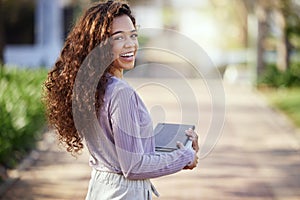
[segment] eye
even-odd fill
[[[139,34],[135,33],[131,35],[131,38],[135,39],[136,37],[137,39],[138,35]]]
[[[117,35],[113,37],[113,40],[118,41],[119,40],[123,40],[124,38],[125,37],[121,35]]]

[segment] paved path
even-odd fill
[[[269,108],[261,96],[247,87],[234,85],[225,85],[226,97],[226,121],[222,136],[212,152],[208,156],[201,160],[198,167],[191,171],[186,171],[152,180],[161,195],[161,200],[180,200],[184,199],[193,200],[201,199],[208,200],[259,200],[300,200],[300,133],[296,131],[288,120],[282,115]],[[20,178],[2,198],[6,200],[54,200],[62,199],[67,200],[84,199],[89,179],[90,171],[87,162],[87,156],[86,152],[76,160],[52,142],[53,138],[50,134],[47,138],[50,142],[50,148],[40,152],[40,156],[32,166],[20,172]],[[212,114],[209,108],[209,95],[203,90],[201,81],[190,81],[199,101],[200,121],[197,126],[202,139],[209,126],[209,119]],[[164,119],[178,120],[175,112],[171,114],[161,112],[173,106],[167,103],[164,108],[152,106],[151,113],[155,116],[157,121]],[[159,98],[150,94],[154,94],[143,90],[141,86],[138,91],[146,94],[142,96],[148,106]],[[131,81],[137,88],[144,80],[140,79]],[[173,80],[168,87],[176,87],[177,82]],[[166,99],[160,92],[159,99]],[[190,97],[185,99],[189,104]]]

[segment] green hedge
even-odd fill
[[[0,131],[0,165],[1,165],[7,168],[13,168],[31,149],[35,147],[37,141],[41,135],[42,129],[45,125],[44,109],[41,100],[42,84],[46,77],[47,71],[46,69],[19,69],[6,67],[8,68],[1,68],[0,73],[0,124],[1,122]]]
[[[275,64],[269,64],[266,68],[265,72],[259,77],[258,81],[258,85],[261,90],[268,98],[271,104],[282,111],[300,128],[300,63],[293,62],[287,70],[283,71],[278,70]]]
[[[259,76],[258,83],[259,86],[264,85],[271,87],[279,88],[280,87],[300,87],[300,63],[292,63],[288,69],[284,71],[279,71],[275,64],[270,64],[266,66],[266,70],[263,74]]]

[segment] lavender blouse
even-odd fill
[[[131,86],[130,86],[123,80],[112,76],[109,82],[104,98],[104,104],[99,113],[99,120],[101,131],[95,135],[88,135],[85,137],[86,143],[90,153],[90,165],[95,169],[101,171],[105,171],[122,174],[129,179],[146,179],[158,177],[174,173],[180,170],[193,161],[195,151],[188,149],[179,149],[169,153],[159,153],[155,152],[155,143],[151,118],[144,104],[141,99]]]

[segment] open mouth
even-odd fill
[[[134,52],[126,52],[128,53],[124,53],[120,54],[120,57],[125,58],[130,58],[134,56]]]

